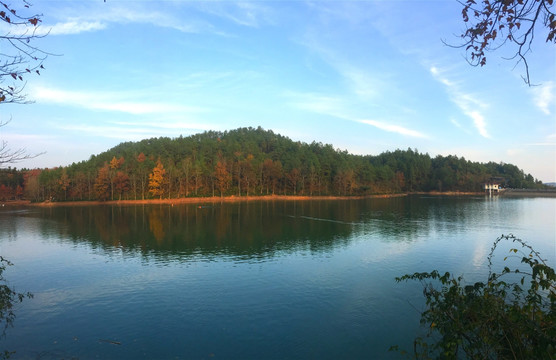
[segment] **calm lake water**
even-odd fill
[[[419,310],[423,309],[422,289],[419,283],[396,283],[394,278],[403,274],[437,269],[463,275],[470,281],[482,280],[487,274],[486,258],[494,240],[502,234],[512,233],[530,243],[554,266],[556,262],[556,198],[510,198],[410,196],[403,198],[338,201],[268,201],[205,205],[98,206],[94,207],[0,208],[0,254],[14,263],[4,274],[17,291],[31,291],[35,297],[17,306],[15,324],[0,341],[0,349],[16,350],[15,358],[66,359],[281,359],[398,358],[399,354],[387,352],[394,343],[411,350],[413,338],[426,332],[419,325]]]

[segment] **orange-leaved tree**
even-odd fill
[[[111,185],[109,175],[109,165],[105,162],[104,166],[99,169],[97,177],[95,181],[94,188],[98,199],[102,201],[108,200],[110,193]]]
[[[114,177],[113,182],[114,190],[115,190],[119,200],[121,200],[123,194],[129,191],[130,187],[130,183],[129,176],[125,173],[122,171],[118,171]]]
[[[220,192],[221,198],[224,193],[228,188],[232,179],[231,175],[227,169],[226,162],[223,160],[217,162],[214,173],[216,181],[217,186]]]
[[[161,200],[164,192],[163,183],[164,185],[166,171],[163,165],[159,158],[151,174],[149,174],[149,192],[154,196],[158,196]]]

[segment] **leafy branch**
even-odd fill
[[[20,293],[8,285],[7,281],[2,274],[6,270],[7,266],[12,266],[13,264],[2,256],[0,256],[0,328],[2,328],[0,337],[4,337],[7,329],[13,325],[16,316],[14,310],[15,305],[21,303],[26,298],[31,298],[34,296],[30,293]],[[13,352],[5,350],[0,353],[0,359],[8,359]]]
[[[535,31],[543,27],[548,30],[546,42],[556,43],[556,18],[552,0],[481,0],[478,5],[476,0],[458,1],[463,5],[462,18],[467,28],[461,35],[463,42],[458,46],[448,45],[453,47],[464,48],[467,53],[467,61],[473,66],[484,66],[487,61],[486,53],[498,49],[503,46],[515,46],[515,54],[506,60],[518,59],[516,64],[523,62],[525,69],[525,76],[521,77],[530,86],[531,81],[527,56],[531,51],[531,47],[535,36]]]
[[[501,236],[495,241],[487,259],[489,271],[487,281],[466,285],[462,276],[455,278],[448,272],[442,274],[437,271],[409,274],[396,278],[397,282],[413,280],[421,281],[424,286],[423,293],[426,299],[426,309],[421,315],[421,324],[428,328],[426,338],[416,338],[414,342],[414,357],[424,359],[439,358],[500,359],[556,359],[556,273],[530,245],[510,234]],[[493,256],[501,241],[509,241],[521,245],[522,256],[520,262],[529,268],[525,271],[504,267],[500,273],[492,272]],[[510,274],[517,274],[517,280],[506,279]],[[519,250],[513,247],[509,253],[516,255]]]

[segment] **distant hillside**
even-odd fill
[[[556,187],[556,182],[552,182],[548,183],[543,183],[543,185],[552,187]]]
[[[432,191],[481,191],[481,184],[493,177],[502,178],[503,186],[521,188],[539,188],[544,185],[514,165],[493,162],[485,163],[472,162],[456,156],[430,156],[411,149],[390,151],[377,155],[355,155],[339,150],[328,144],[295,142],[288,138],[260,128],[243,128],[222,132],[210,131],[186,137],[170,138],[165,137],[123,143],[103,153],[91,156],[89,160],[56,169],[21,171],[9,169],[0,173],[0,199],[23,197],[38,201],[47,199],[66,200],[169,198],[198,196],[287,194],[292,195],[358,195]]]

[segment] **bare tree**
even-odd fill
[[[0,104],[16,103],[23,104],[29,102],[23,92],[26,83],[25,77],[31,74],[40,75],[40,71],[44,69],[43,62],[49,54],[41,50],[34,45],[34,40],[48,35],[38,31],[42,15],[29,13],[31,4],[25,0],[20,0],[21,12],[12,5],[0,0]],[[30,155],[23,148],[12,150],[3,139],[0,143],[0,167],[9,164],[36,157],[41,154]],[[0,120],[0,128],[10,122]]]
[[[523,63],[525,68],[525,76],[521,76],[527,84],[531,85],[529,68],[526,56],[531,50],[531,46],[536,35],[535,31],[548,30],[546,42],[556,43],[556,27],[555,10],[553,4],[554,0],[467,0],[459,2],[463,5],[462,16],[467,28],[461,35],[464,42],[456,47],[466,48],[468,62],[474,66],[483,66],[487,63],[486,52],[493,51],[503,46],[515,47],[515,53],[507,59]]]
[[[41,69],[44,69],[43,62],[49,54],[37,48],[34,44],[34,40],[44,37],[48,34],[39,32],[42,15],[38,14],[29,15],[24,13],[29,11],[31,4],[25,0],[21,0],[22,11],[17,10],[12,6],[3,1],[0,1],[0,24],[3,24],[0,29],[7,29],[0,34],[0,104],[11,103],[26,103],[26,97],[22,92],[25,86],[25,77],[30,74],[40,75]]]
[[[24,160],[31,159],[43,154],[44,153],[36,154],[28,154],[24,148],[20,148],[15,150],[10,149],[6,140],[0,140],[0,169],[6,164],[11,164],[19,162]],[[7,122],[0,122],[0,128],[8,123]]]

